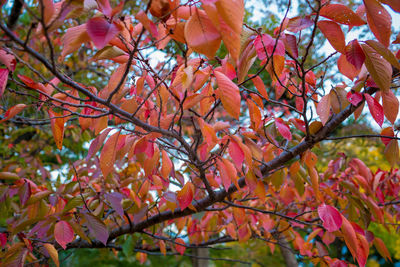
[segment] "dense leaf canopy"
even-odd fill
[[[270,254],[279,249],[288,267],[301,261],[323,266],[366,265],[368,256],[376,251],[389,263],[393,256],[381,238],[382,232],[395,233],[400,217],[400,184],[397,116],[399,104],[396,94],[400,65],[398,47],[400,37],[392,33],[392,14],[400,11],[399,1],[365,0],[361,2],[318,0],[301,2],[297,11],[290,1],[277,1],[282,14],[261,25],[253,25],[249,18],[253,9],[246,10],[244,0],[161,0],[139,1],[79,0],[40,0],[1,2],[0,33],[0,243],[1,266],[41,265],[51,262],[59,267],[63,251],[91,248],[106,248],[132,256],[143,265],[149,255],[192,255],[199,248],[214,248],[232,242],[264,245]],[[379,164],[358,159],[356,151],[363,150],[384,155],[386,162]],[[349,130],[360,116],[374,122],[360,132]],[[332,154],[333,146],[344,139],[353,149],[347,153]],[[369,138],[378,138],[381,147],[377,153],[368,142],[357,142]],[[342,258],[336,251],[345,246],[351,256]],[[332,47],[333,54],[322,53],[321,45]]]

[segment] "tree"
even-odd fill
[[[400,11],[399,5],[393,1],[364,0],[355,13],[349,6],[321,0],[307,1],[306,13],[292,18],[287,16],[292,4],[288,1],[282,21],[267,33],[243,22],[245,10],[243,0],[188,1],[154,0],[146,3],[79,0],[24,2],[17,0],[12,5],[2,2],[0,67],[0,95],[2,99],[2,149],[0,198],[2,215],[1,251],[2,265],[9,267],[43,263],[50,259],[59,266],[59,251],[89,248],[108,248],[128,254],[135,252],[137,260],[144,264],[148,254],[188,254],[187,249],[207,248],[231,242],[245,243],[252,238],[262,242],[273,252],[278,246],[287,265],[292,267],[300,260],[322,265],[346,266],[336,250],[345,244],[352,257],[347,260],[365,266],[372,244],[386,260],[391,261],[391,257],[383,241],[371,232],[377,225],[394,232],[399,216],[399,153],[396,123],[399,103],[394,93],[400,65],[392,51],[400,37],[391,42],[391,16],[387,10]],[[381,137],[391,169],[371,171],[361,160],[343,155],[331,159],[326,170],[317,169],[318,158],[312,150],[315,145],[321,149],[338,139]],[[335,135],[347,118],[360,116],[366,101],[371,118],[382,128],[381,134]],[[317,61],[313,56],[317,37],[329,42],[336,52]],[[356,32],[366,30],[366,35],[346,43],[343,28]],[[341,75],[341,83],[328,87],[338,79],[336,68]]]

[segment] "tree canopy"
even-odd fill
[[[63,251],[106,248],[133,257],[143,265],[150,255],[188,255],[196,258],[197,249],[223,248],[221,244],[248,244],[249,249],[260,245],[272,255],[279,248],[286,266],[295,266],[300,261],[322,266],[366,265],[368,257],[377,251],[386,262],[392,262],[393,255],[382,240],[396,232],[400,218],[400,186],[398,132],[397,120],[399,104],[396,94],[400,67],[398,47],[400,36],[392,32],[392,14],[400,12],[400,2],[383,0],[343,1],[315,0],[297,1],[297,10],[291,1],[276,1],[279,14],[258,25],[249,20],[255,9],[246,10],[244,0],[160,0],[138,1],[90,0],[14,0],[13,2],[1,1],[0,28],[0,259],[1,266],[61,264]],[[361,116],[377,125],[355,124]],[[333,47],[332,55],[320,51],[323,44]],[[232,255],[228,260],[244,263],[243,258]],[[343,258],[340,251],[344,246],[350,254]]]

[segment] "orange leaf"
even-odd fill
[[[373,243],[375,247],[378,251],[381,256],[385,258],[386,261],[389,260],[392,262],[392,260],[390,256],[390,253],[387,248],[385,244],[380,238],[376,237],[375,236]]]
[[[328,121],[330,116],[331,106],[330,94],[326,94],[326,95],[322,97],[317,106],[317,113],[319,116],[323,125],[325,125],[327,121]]]
[[[342,215],[342,224],[341,229],[345,242],[353,257],[354,258],[358,257],[357,256],[358,246],[358,242],[357,238],[356,233],[351,223]]]
[[[161,174],[163,178],[168,179],[171,172],[173,166],[172,162],[167,153],[165,150],[162,150],[162,163]]]
[[[100,168],[102,172],[104,177],[108,177],[107,176],[113,169],[114,164],[116,155],[116,147],[118,139],[120,132],[118,132],[109,137],[109,138],[104,145],[104,146],[101,152],[100,159]]]
[[[244,1],[242,0],[218,0],[215,4],[217,8],[219,16],[226,22],[233,31],[239,34],[241,33],[242,29],[244,14]]]
[[[392,91],[388,90],[389,91],[381,91],[381,93],[383,104],[383,110],[386,118],[393,124],[394,124],[397,118],[398,113],[399,109],[399,101]]]
[[[62,148],[63,139],[64,133],[64,125],[65,119],[61,117],[61,114],[56,113],[51,110],[48,111],[51,122],[51,127],[54,138],[57,148],[61,150]]]
[[[77,50],[83,43],[91,41],[90,40],[90,38],[87,32],[86,28],[86,24],[84,24],[74,27],[68,28],[65,34],[62,38],[63,48],[61,55],[61,56],[62,61],[65,57],[65,56]]]
[[[217,81],[218,87],[218,95],[221,101],[223,106],[228,113],[234,118],[239,119],[240,113],[240,103],[241,99],[240,92],[238,86],[234,83],[224,74],[218,71],[214,72]]]
[[[210,59],[214,58],[215,54],[220,47],[221,39],[221,35],[215,27],[204,11],[196,9],[193,14],[186,23],[184,31],[186,40],[189,47],[193,49],[195,52],[206,55]]]
[[[237,184],[237,172],[234,166],[228,159],[223,158],[217,160],[217,167],[220,173],[221,179],[225,190],[228,190],[233,181],[239,190],[239,188]]]
[[[22,111],[22,110],[26,108],[27,105],[23,104],[18,104],[10,108],[5,112],[4,117],[1,121],[0,119],[0,123],[8,120],[12,118]]]
[[[43,246],[47,251],[50,256],[57,267],[59,267],[59,261],[58,252],[52,244],[48,243],[44,243]]]
[[[177,192],[177,199],[179,203],[181,210],[183,210],[188,207],[191,203],[193,199],[195,190],[194,186],[191,182],[187,182],[181,190]]]

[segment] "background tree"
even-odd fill
[[[2,101],[1,139],[8,149],[2,147],[0,199],[2,212],[1,257],[4,266],[20,266],[26,263],[39,265],[51,259],[58,266],[60,261],[59,251],[89,248],[107,248],[124,253],[128,261],[133,252],[140,263],[147,262],[147,254],[184,255],[199,248],[216,248],[221,244],[236,242],[249,245],[262,243],[272,252],[280,248],[285,264],[292,266],[302,261],[314,264],[342,266],[346,264],[338,251],[345,244],[350,256],[345,260],[365,266],[372,244],[386,260],[391,261],[391,256],[383,241],[372,230],[394,231],[397,227],[400,186],[397,169],[369,169],[361,160],[341,155],[328,161],[320,160],[312,150],[315,145],[322,151],[339,139],[381,137],[389,166],[396,167],[399,160],[397,130],[393,125],[398,115],[398,101],[394,93],[400,63],[392,51],[398,39],[392,38],[390,8],[398,12],[400,7],[392,1],[364,0],[362,5],[335,4],[328,1],[306,1],[299,16],[288,18],[292,1],[286,2],[283,18],[275,28],[258,28],[243,22],[245,15],[244,2],[240,0],[193,1],[155,0],[147,2],[63,1],[41,0],[37,2],[3,3],[0,26],[2,47],[0,51],[0,94]],[[383,128],[380,134],[369,133],[352,135],[340,128],[349,116],[359,117],[366,102],[371,117]],[[359,38],[345,43],[344,29],[365,31],[378,40]],[[327,40],[337,52],[327,56],[315,52],[322,40]],[[351,80],[347,85],[329,77],[336,66],[342,75]]]

